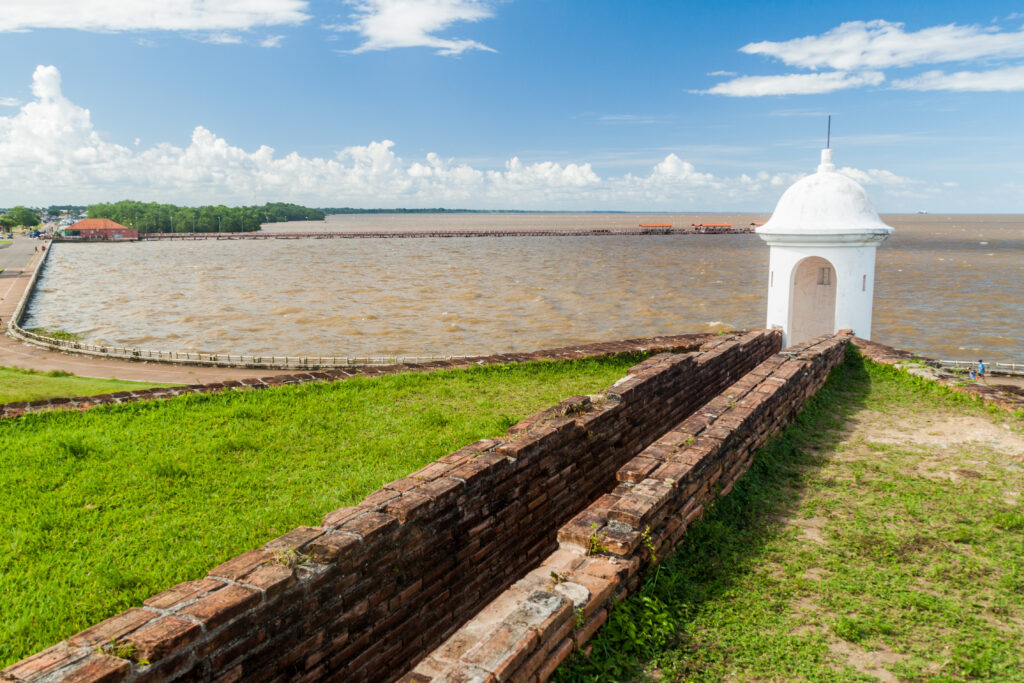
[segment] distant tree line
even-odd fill
[[[422,214],[445,213],[531,213],[527,211],[505,210],[448,209],[441,208],[367,208],[338,207],[319,209],[324,213],[329,215],[346,214]]]
[[[182,207],[169,204],[147,203],[127,200],[114,203],[102,203],[88,206],[88,218],[107,218],[128,227],[135,227],[140,233],[179,232],[245,232],[258,231],[262,223],[304,220],[322,220],[326,217],[323,211],[287,203],[268,203],[262,206],[228,207],[223,205],[194,207]]]
[[[0,217],[0,226],[6,229],[11,229],[15,227],[32,227],[40,224],[40,216],[34,211],[22,206],[16,206],[5,211]]]

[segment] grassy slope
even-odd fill
[[[60,372],[43,373],[8,367],[0,367],[0,403],[38,400],[63,397],[85,396],[166,385],[109,379],[82,378]]]
[[[577,655],[559,670],[557,680],[879,680],[964,680],[1024,680],[1024,515],[1019,494],[1024,485],[1019,446],[1024,416],[982,407],[972,400],[851,354],[793,427],[764,449],[741,483],[689,532],[678,552],[647,577],[645,588],[618,608],[595,639],[591,659]],[[996,446],[1002,439],[1016,439],[1017,452]],[[970,428],[983,435],[979,442],[965,432]]]
[[[591,393],[609,386],[642,357],[626,356],[610,359],[484,367],[469,370],[400,375],[184,398],[95,409],[87,412],[33,415],[0,423],[0,650],[0,668],[176,583],[203,576],[211,566],[302,524],[315,524],[330,510],[355,503],[384,484],[474,440],[498,435],[519,419],[576,393]]]

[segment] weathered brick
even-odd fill
[[[415,491],[408,491],[388,502],[384,508],[385,512],[395,517],[399,522],[404,524],[410,519],[424,512],[431,505],[431,499]]]
[[[366,496],[357,506],[360,508],[377,511],[382,511],[387,505],[390,502],[401,496],[400,492],[384,488],[386,489],[380,489]]]
[[[300,526],[277,538],[264,544],[263,548],[271,553],[283,551],[300,551],[310,542],[323,535],[326,531],[314,527]]]
[[[179,614],[193,617],[203,623],[208,630],[216,628],[242,613],[257,603],[261,597],[258,590],[237,585],[230,585],[204,597],[180,610]]]
[[[157,612],[136,608],[132,608],[91,627],[69,638],[68,643],[74,646],[91,648],[107,643],[135,630],[160,616]]]
[[[232,580],[237,580],[273,559],[273,555],[265,550],[259,549],[249,551],[225,562],[209,571],[208,576],[226,578]]]
[[[184,582],[145,600],[144,605],[160,609],[169,609],[181,603],[186,602],[223,586],[224,582],[209,578],[199,580]]]
[[[351,553],[360,547],[362,543],[359,537],[349,533],[341,532],[331,532],[318,538],[311,543],[307,550],[315,561],[323,563],[333,563]]]
[[[557,668],[574,649],[574,643],[572,639],[567,638],[562,641],[553,649],[543,665],[537,673],[539,680],[544,681],[548,680]]]
[[[1,673],[13,680],[31,682],[61,670],[85,658],[90,655],[90,651],[84,648],[70,647],[64,643],[60,643],[22,660],[4,669]]]
[[[660,460],[644,456],[637,456],[626,463],[618,470],[617,475],[618,480],[624,482],[639,482],[646,478],[654,470],[660,465]]]
[[[295,570],[285,565],[278,564],[265,565],[242,577],[241,582],[262,589],[267,600],[274,598],[296,582]]]
[[[148,659],[151,663],[162,659],[175,650],[195,640],[201,633],[201,628],[198,623],[174,616],[167,616],[150,623],[120,640],[133,644],[140,658]]]
[[[455,479],[446,477],[433,480],[424,484],[416,490],[417,492],[430,498],[435,505],[441,505],[451,496],[464,487],[465,485],[462,481]]]
[[[60,679],[61,683],[112,683],[126,679],[131,674],[131,665],[127,660],[107,655],[96,653],[84,660],[75,664],[73,668],[61,674]]]
[[[494,674],[499,680],[507,678],[526,658],[538,641],[537,633],[526,625],[518,622],[506,621],[500,624],[480,642],[464,654],[461,661],[477,666]]]
[[[334,510],[323,517],[323,526],[328,527],[340,527],[347,522],[352,519],[366,514],[366,510],[358,507],[345,507]]]
[[[370,543],[388,532],[397,525],[397,521],[393,516],[376,512],[369,512],[364,515],[347,521],[341,526],[340,530],[360,537],[364,543]]]

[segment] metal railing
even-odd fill
[[[242,354],[163,351],[113,345],[96,345],[72,339],[63,339],[24,329],[20,325],[33,292],[38,277],[43,268],[51,250],[47,249],[42,255],[10,320],[8,334],[15,338],[47,349],[83,355],[137,361],[161,362],[174,364],[263,369],[308,370],[445,362],[474,357],[466,355],[427,356],[388,356],[366,357],[246,355]]]
[[[30,343],[52,349],[78,354],[137,361],[145,361],[204,366],[275,369],[322,369],[444,362],[469,358],[465,355],[437,356],[381,356],[373,357],[297,356],[253,355],[222,353],[163,351],[111,345],[96,345],[74,340],[61,339],[44,335],[18,327],[16,336]]]
[[[752,228],[744,227],[728,228],[712,226],[691,226],[693,227],[611,228],[538,229],[507,230],[497,229],[402,231],[316,232],[297,232],[293,233],[268,231],[252,232],[159,233],[139,233],[139,241],[166,240],[256,240],[279,239],[405,239],[428,238],[491,237],[532,237],[555,236],[571,237],[624,235],[629,236],[709,234],[743,234],[755,232]]]
[[[986,374],[1015,375],[1024,376],[1024,363],[1002,362],[985,362]],[[938,360],[940,366],[957,370],[967,371],[972,368],[977,369],[977,361],[949,360]]]

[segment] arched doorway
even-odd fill
[[[815,256],[806,258],[799,262],[793,272],[791,288],[788,344],[792,345],[825,334],[834,333],[836,290],[836,272],[832,264],[826,259]]]

